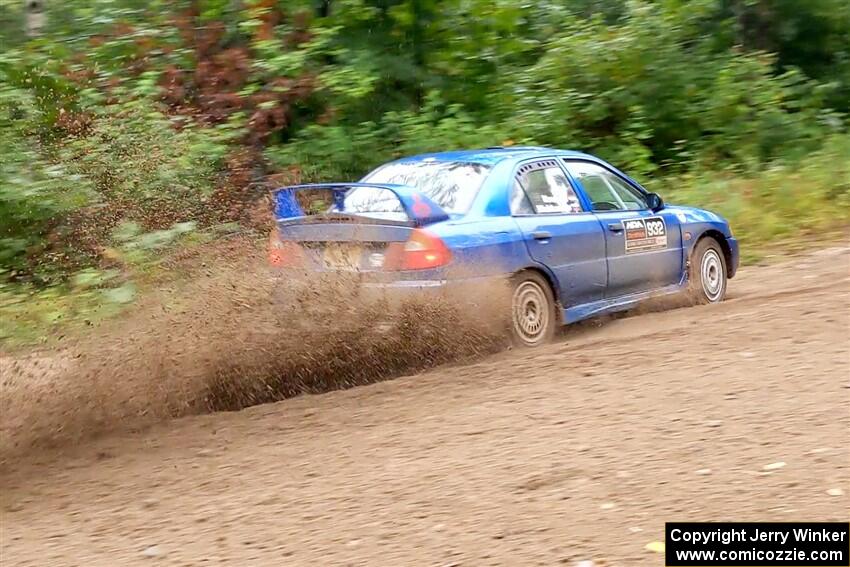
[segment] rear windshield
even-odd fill
[[[490,168],[486,165],[462,162],[430,161],[420,161],[407,163],[391,163],[378,168],[363,178],[361,182],[407,185],[420,191],[450,214],[463,214],[468,210],[488,173]],[[344,212],[374,214],[388,217],[403,213],[400,203],[392,193],[382,189],[361,187],[353,189],[346,195],[344,202]]]

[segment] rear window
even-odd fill
[[[405,163],[391,163],[378,168],[362,179],[363,183],[381,183],[406,185],[416,189],[431,199],[449,214],[464,214],[471,205],[490,169],[488,165],[460,162],[432,161],[420,161]],[[403,213],[399,202],[391,192],[382,189],[361,187],[353,189],[346,195],[344,202],[344,212],[374,214]]]

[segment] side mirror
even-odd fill
[[[645,197],[647,205],[650,210],[654,212],[658,212],[664,208],[664,203],[662,198],[658,194],[654,193],[648,193]]]

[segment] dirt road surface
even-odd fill
[[[4,566],[227,565],[553,565],[592,561],[599,565],[663,565],[663,557],[644,548],[650,542],[662,540],[665,520],[733,521],[848,520],[850,486],[850,250],[839,247],[769,267],[744,269],[730,285],[730,300],[720,305],[652,313],[573,329],[552,346],[530,352],[506,352],[470,365],[450,366],[380,384],[225,413],[180,419],[137,434],[117,434],[64,454],[35,457],[17,463],[2,479],[0,563]]]

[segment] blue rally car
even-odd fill
[[[436,153],[405,158],[380,166],[358,182],[289,186],[275,191],[276,228],[270,237],[269,261],[273,266],[321,271],[357,272],[362,290],[396,295],[451,290],[453,285],[481,285],[495,278],[505,280],[512,286],[511,331],[516,344],[535,347],[551,339],[557,327],[600,314],[628,309],[644,299],[685,292],[701,303],[721,302],[738,265],[739,247],[727,221],[710,211],[665,204],[660,197],[601,159],[582,153],[538,147],[500,147],[477,150]],[[320,190],[333,197],[333,205],[317,214],[304,214],[297,194],[306,190]]]

